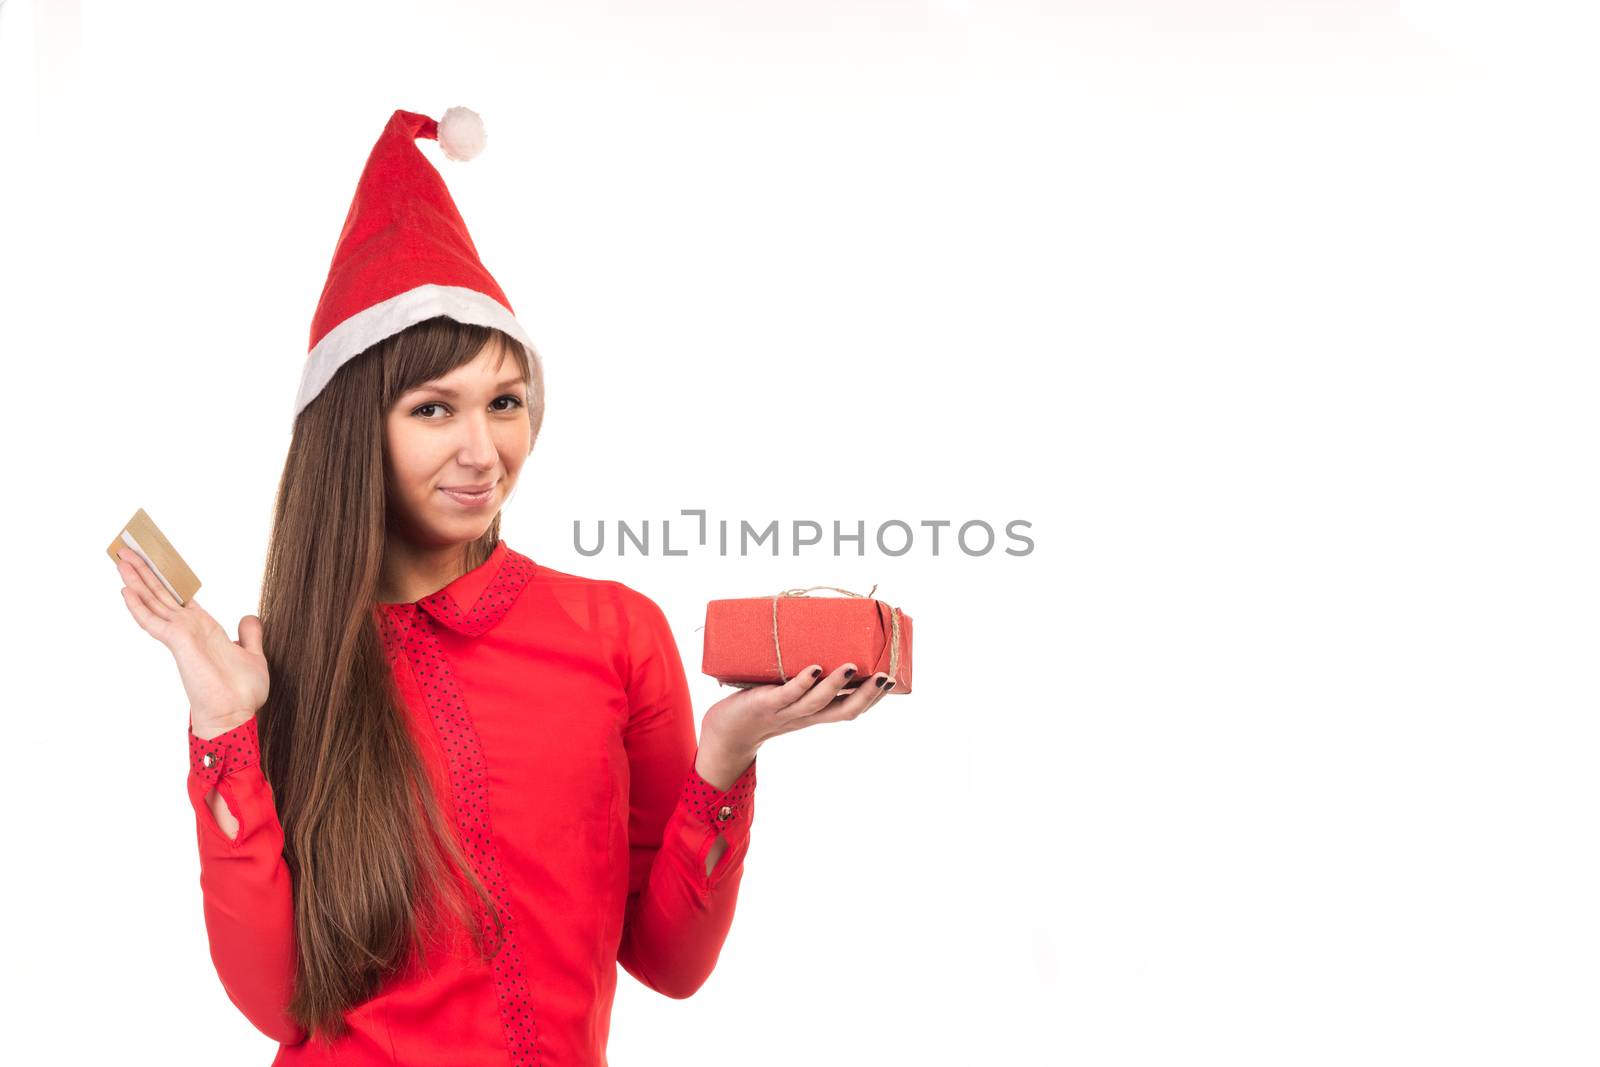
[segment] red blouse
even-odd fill
[[[196,815],[204,914],[212,959],[229,998],[259,1030],[282,1043],[273,1066],[319,1063],[456,1067],[496,1064],[603,1067],[619,964],[645,985],[674,999],[693,995],[713,970],[733,917],[753,813],[755,762],[724,792],[697,775],[694,715],[681,658],[664,615],[654,601],[620,582],[579,577],[536,565],[501,541],[484,563],[417,603],[379,604],[374,609],[409,722],[476,872],[496,901],[507,929],[492,963],[475,954],[467,930],[457,929],[447,957],[430,952],[428,974],[413,963],[346,1015],[351,1030],[328,1051],[285,1015],[296,967],[291,884],[271,788],[259,768],[255,719],[207,741],[190,734],[188,792]],[[205,800],[214,785],[240,824],[232,841],[219,827]],[[728,846],[708,877],[704,861],[719,834]]]

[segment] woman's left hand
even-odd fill
[[[703,717],[697,772],[716,788],[727,788],[749,766],[759,747],[770,737],[822,723],[853,719],[869,709],[892,688],[893,682],[882,672],[864,679],[852,692],[843,688],[856,671],[856,664],[845,663],[824,678],[819,664],[809,665],[786,683],[757,685],[742,689],[712,706]]]

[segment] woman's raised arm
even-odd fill
[[[697,752],[693,711],[682,661],[665,617],[652,600],[626,587],[629,657],[628,691],[630,715],[623,739],[630,767],[629,812],[630,874],[626,913],[618,963],[649,988],[679,1000],[693,994],[711,974],[732,923],[754,809],[755,759],[723,790],[695,772]],[[708,854],[719,839],[726,849],[707,873]]]
[[[282,853],[284,838],[270,787],[261,770],[255,713],[267,700],[270,681],[259,618],[251,615],[240,620],[238,640],[233,640],[194,597],[181,606],[137,554],[123,547],[117,551],[124,603],[139,626],[171,651],[190,702],[188,795],[195,813],[204,914],[213,962],[229,998],[259,1030],[283,1044],[297,1044],[307,1035],[288,1015],[296,968],[292,879]]]

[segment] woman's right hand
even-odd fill
[[[239,641],[231,640],[222,626],[193,598],[181,606],[138,554],[125,547],[119,547],[117,569],[124,579],[123,599],[140,627],[171,650],[191,705],[191,730],[206,740],[248,721],[265,702],[269,691],[269,669],[262,648],[262,626],[259,617],[248,615],[239,620]]]

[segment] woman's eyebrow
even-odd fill
[[[435,392],[448,397],[454,398],[459,395],[457,390],[440,384],[426,383],[407,392]],[[503,390],[524,384],[525,380],[520,377],[502,383],[496,386],[496,390]]]

